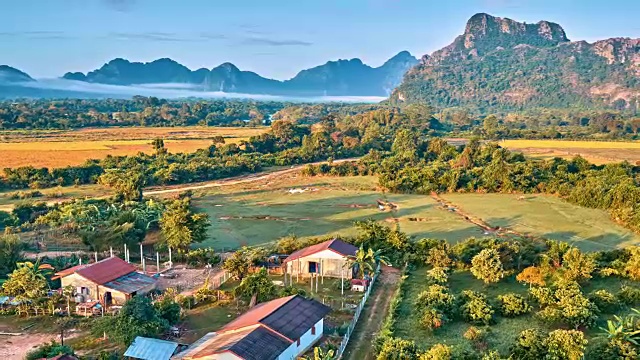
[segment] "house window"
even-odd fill
[[[319,271],[318,272],[319,267],[317,262],[310,262],[312,261],[308,262],[308,272],[311,273],[318,273]]]
[[[311,333],[312,335],[316,335],[316,329],[315,324],[311,329]]]
[[[301,343],[300,339],[297,339],[297,345],[298,347],[302,344]]]

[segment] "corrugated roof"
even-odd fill
[[[353,256],[357,253],[358,248],[353,245],[338,239],[334,239],[328,241],[304,248],[293,253],[283,261],[286,262],[284,263],[302,258],[325,250],[331,250],[339,254],[346,256]]]
[[[290,339],[295,340],[299,338],[330,312],[331,308],[313,299],[306,299],[300,296],[296,296],[266,317],[259,322]]]
[[[210,333],[194,343],[185,351],[177,355],[172,359],[203,359],[219,353],[229,351],[246,360],[270,360],[275,359],[322,318],[330,312],[330,308],[314,300],[309,300],[297,295],[293,295],[258,305],[222,328],[216,333]]]
[[[76,273],[93,282],[101,285],[114,280],[125,275],[136,271],[136,267],[117,257],[111,257],[86,266],[76,271]]]
[[[132,272],[116,279],[103,284],[106,287],[126,294],[130,294],[136,292],[149,286],[155,283],[157,281],[155,279],[149,276],[136,272]]]
[[[77,265],[60,271],[55,273],[56,276],[52,277],[52,281],[53,280],[64,277],[70,275],[74,273],[78,270],[88,266],[88,265],[84,264],[86,265]]]
[[[261,325],[255,325],[241,330],[207,334],[206,341],[195,343],[185,351],[175,356],[173,359],[182,359],[186,360],[195,359],[204,359],[220,353],[231,352],[236,355],[245,360],[270,360],[277,359],[293,342],[285,339],[279,335]]]
[[[275,311],[284,304],[292,299],[295,295],[287,297],[279,298],[265,303],[259,304],[246,312],[242,315],[220,329],[220,332],[238,329],[257,324],[263,319]]]
[[[174,342],[151,338],[142,337],[138,336],[129,347],[124,354],[125,357],[129,357],[146,360],[167,360],[171,358],[180,344]]]

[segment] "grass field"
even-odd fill
[[[38,131],[22,132],[10,131],[0,132],[0,168],[27,166],[54,168],[80,164],[89,159],[99,159],[109,155],[132,155],[142,152],[148,153],[153,151],[150,141],[156,138],[165,138],[165,145],[170,152],[191,152],[211,145],[211,139],[216,136],[223,136],[228,143],[241,141],[264,132],[267,128],[184,127],[164,128],[133,127],[135,128],[107,128],[85,129],[69,131]]]
[[[555,197],[541,195],[537,196],[531,195],[525,196],[523,200],[518,200],[519,195],[497,194],[447,194],[441,196],[453,203],[462,211],[480,218],[492,226],[506,227],[520,233],[572,243],[584,250],[604,250],[640,243],[640,236],[613,222],[607,212],[601,210],[585,208],[573,205]]]
[[[429,285],[425,277],[426,268],[419,268],[410,272],[405,284],[406,292],[400,305],[394,335],[413,340],[421,349],[427,349],[436,344],[441,343],[473,351],[475,350],[469,340],[464,339],[463,335],[470,325],[460,320],[445,325],[440,329],[433,332],[421,328],[418,322],[419,318],[415,312],[414,302],[420,292],[426,289]],[[535,313],[513,318],[506,318],[498,316],[496,324],[486,328],[482,326],[476,327],[489,331],[488,338],[489,348],[498,350],[506,354],[509,346],[513,343],[522,330],[536,328],[546,332],[556,329],[542,322],[533,314]],[[528,297],[528,286],[517,283],[513,277],[508,278],[493,286],[486,286],[467,271],[452,273],[449,283],[451,293],[456,295],[465,290],[472,290],[484,293],[490,303],[494,304],[498,295],[512,292]],[[623,282],[629,283],[629,281],[612,277],[604,279],[594,279],[585,285],[582,290],[585,295],[595,290],[604,289],[614,294],[618,292]],[[586,334],[590,340],[599,335],[598,326],[605,326],[604,322],[607,316],[602,316],[598,325],[589,330]],[[638,282],[631,285],[637,286]]]
[[[402,230],[415,237],[432,237],[445,238],[455,241],[483,234],[479,229],[453,214],[439,209],[435,201],[428,196],[384,194],[376,189],[374,177],[334,178],[330,177],[308,178],[293,175],[272,180],[199,192],[194,200],[195,207],[209,214],[212,225],[209,231],[209,240],[201,245],[227,249],[247,245],[256,245],[272,242],[283,236],[294,234],[302,238],[335,235],[355,235],[353,222],[357,220],[375,219],[392,225],[397,219]],[[397,211],[378,211],[376,200],[383,198],[398,205]]]
[[[324,177],[308,178],[294,175],[251,183],[197,191],[194,203],[198,210],[208,213],[212,224],[207,241],[199,246],[209,246],[220,250],[237,248],[244,245],[257,245],[271,243],[281,237],[294,234],[300,238],[355,235],[354,221],[372,219],[392,225],[397,221],[402,231],[416,238],[440,238],[455,242],[471,237],[481,237],[486,236],[483,230],[467,221],[458,213],[446,211],[429,196],[397,194],[383,194],[376,186],[375,177],[348,177],[344,178]],[[519,195],[501,194],[449,194],[441,196],[453,203],[463,212],[483,220],[491,225],[510,229],[522,234],[574,243],[585,251],[602,250],[639,243],[640,236],[614,223],[605,211],[579,207],[550,196],[526,196],[524,200],[518,200]],[[399,206],[395,211],[380,211],[375,201],[379,199],[385,199]]]
[[[624,161],[625,160],[635,164],[640,161],[640,142],[587,141],[547,140],[504,140],[499,142],[500,146],[513,150],[518,150],[528,155],[544,158],[551,158],[555,157],[570,158],[579,155],[594,163],[599,164]]]

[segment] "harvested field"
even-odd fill
[[[0,168],[27,166],[54,168],[81,164],[89,159],[101,159],[108,155],[120,156],[125,155],[132,155],[142,152],[149,153],[153,151],[150,141],[156,138],[161,138],[165,139],[165,145],[170,152],[191,152],[211,145],[211,139],[216,136],[223,136],[228,143],[236,143],[264,132],[268,128],[222,128],[200,127],[156,128],[139,127],[141,128],[104,128],[67,131],[0,132]]]
[[[559,157],[564,158],[572,158],[579,155],[596,164],[602,164],[614,162],[618,162],[626,160],[634,164],[640,162],[640,142],[591,141],[546,140],[504,140],[499,142],[499,145],[508,149],[522,151],[524,154],[536,157],[547,158]]]

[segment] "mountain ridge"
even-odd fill
[[[422,57],[419,64],[407,72],[402,82],[394,91],[390,98],[390,103],[415,102],[428,102],[441,107],[470,106],[483,110],[500,108],[519,109],[526,107],[603,107],[636,112],[640,109],[640,39],[620,38],[605,39],[590,43],[583,41],[570,41],[561,25],[547,21],[541,21],[535,24],[528,24],[480,13],[471,17],[467,23],[463,34],[457,37],[450,45]]]
[[[340,96],[348,95],[363,96],[387,96],[401,82],[403,75],[419,61],[407,51],[401,51],[379,67],[375,68],[365,64],[359,59],[329,61],[313,68],[302,70],[292,78],[284,81],[265,78],[254,72],[243,71],[231,63],[224,63],[210,70],[205,68],[193,70],[169,58],[163,58],[145,63],[116,58],[106,63],[100,68],[84,74],[79,72],[70,72],[63,75],[64,79],[94,83],[116,85],[153,84],[170,83],[191,84],[201,90],[255,94],[311,96],[323,95]]]

